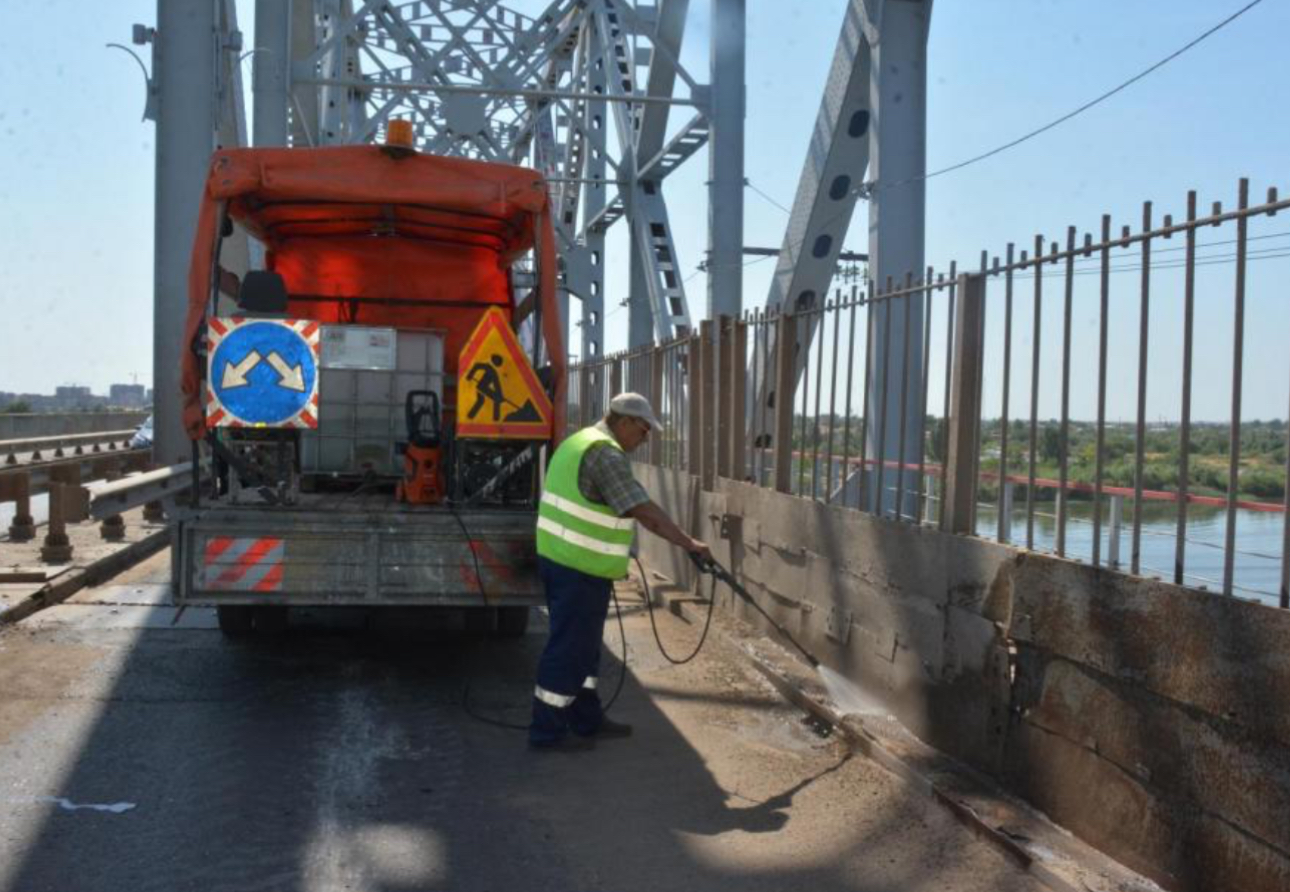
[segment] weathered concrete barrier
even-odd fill
[[[769,610],[826,664],[848,676],[928,743],[987,773],[1096,847],[1172,890],[1285,890],[1290,883],[1290,612],[879,518],[719,478],[712,492],[700,492],[693,477],[651,466],[637,466],[654,498],[703,538]],[[641,541],[646,564],[687,588],[693,580],[685,558],[653,536]]]
[[[0,414],[0,440],[33,438],[82,433],[91,433],[139,427],[149,415],[147,411],[123,411],[63,413]]]

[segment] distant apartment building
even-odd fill
[[[127,408],[144,408],[148,402],[148,390],[144,384],[112,384],[109,389],[108,402],[112,407]]]

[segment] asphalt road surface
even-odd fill
[[[499,641],[401,618],[373,624],[360,616],[313,614],[299,617],[282,637],[232,643],[221,638],[210,611],[189,610],[179,620],[165,603],[168,554],[162,553],[129,573],[0,633],[0,890],[7,892],[402,892],[406,890],[514,890],[520,892],[759,890],[1034,890],[1041,886],[924,796],[807,725],[714,636],[699,661],[672,668],[658,654],[635,595],[625,593],[631,671],[613,715],[636,726],[636,735],[577,754],[529,753],[522,734],[477,721],[462,706],[467,682],[474,713],[524,723],[543,631],[538,621],[523,641]],[[676,651],[693,641],[695,629],[665,614],[661,630]],[[620,664],[609,660],[604,674],[610,687]]]

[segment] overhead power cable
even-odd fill
[[[936,177],[963,168],[994,156],[1036,137],[1066,122],[1121,92],[1185,53],[1228,25],[1264,0],[1252,0],[1245,5],[1183,46],[1127,80],[1067,113],[1013,140],[981,154],[941,169],[915,177],[908,178],[891,184],[876,186],[872,191],[891,188]]]

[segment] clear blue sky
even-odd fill
[[[129,41],[132,22],[155,23],[155,2],[133,0],[100,3],[48,0],[40,4],[11,4],[0,40],[0,153],[4,174],[0,179],[0,390],[50,391],[57,384],[84,383],[102,392],[110,382],[151,379],[153,124],[140,122],[144,84],[133,61],[103,44]],[[1290,27],[1290,2],[1268,0],[1185,56],[1098,108],[1014,150],[927,184],[928,262],[942,268],[952,259],[974,264],[982,248],[1001,255],[1009,240],[1028,246],[1036,233],[1063,239],[1067,224],[1094,232],[1104,212],[1117,224],[1140,220],[1142,200],[1153,200],[1157,214],[1181,215],[1187,189],[1199,189],[1202,202],[1234,203],[1237,177],[1250,176],[1256,197],[1272,184],[1286,192],[1290,128],[1280,90],[1290,81],[1290,61],[1281,44]],[[1165,55],[1244,4],[1244,0],[939,0],[934,9],[929,54],[929,166],[934,169],[991,148],[1078,105]],[[845,4],[842,0],[752,0],[749,5],[747,173],[752,182],[785,206],[791,202]],[[1290,257],[1251,264],[1245,417],[1286,417],[1290,392],[1285,335],[1290,331]],[[1224,417],[1230,348],[1230,266],[1218,265],[1203,277],[1199,326],[1205,365],[1198,369],[1197,411],[1204,417]],[[699,154],[666,183],[681,262],[690,274],[706,248],[705,157]],[[1153,305],[1151,416],[1176,415],[1178,302],[1162,274]],[[1112,416],[1132,414],[1130,374],[1136,359],[1137,278],[1129,273],[1116,278]],[[1095,334],[1082,282],[1076,309],[1076,416],[1090,417],[1088,340]],[[786,215],[750,190],[746,197],[746,244],[779,246]],[[694,0],[683,56],[700,80],[706,80],[708,0]],[[746,268],[745,306],[764,302],[773,261]],[[608,349],[624,344],[627,313],[609,315]],[[691,311],[702,312],[705,277],[689,280]],[[1290,229],[1288,214],[1258,224],[1267,235]],[[608,308],[623,296],[624,276],[610,277]],[[864,251],[863,227],[853,225],[847,247]],[[253,2],[239,0],[243,29],[250,30]],[[1045,327],[1043,349],[1050,360],[1058,329]],[[1053,411],[1050,394],[1041,393],[1044,415]],[[1051,301],[1060,283],[1046,282]],[[609,263],[624,268],[622,250]],[[1019,308],[1018,326],[1030,324]]]

